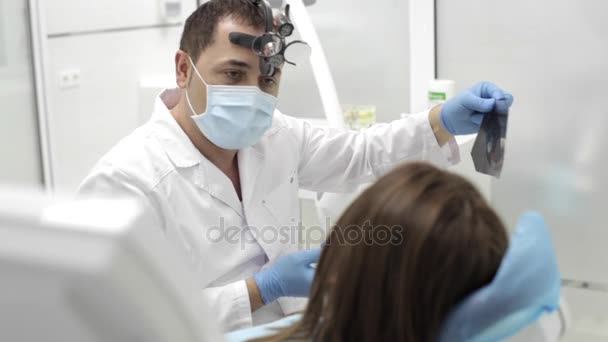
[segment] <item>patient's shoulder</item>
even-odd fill
[[[270,336],[276,333],[280,330],[288,327],[298,322],[302,318],[302,314],[295,314],[284,318],[277,321],[258,326],[229,333],[225,335],[225,341],[230,342],[240,342],[247,341],[252,339],[265,337]]]

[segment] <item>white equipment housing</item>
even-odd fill
[[[35,193],[0,191],[0,299],[0,341],[77,341],[82,342],[117,341],[221,341],[220,328],[205,311],[200,294],[183,261],[173,254],[160,228],[149,224],[136,203],[126,200],[112,200],[60,201]]]

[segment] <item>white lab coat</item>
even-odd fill
[[[99,161],[79,189],[79,195],[104,196],[132,196],[144,203],[172,245],[188,260],[190,268],[195,272],[204,297],[210,303],[227,332],[275,320],[304,308],[305,300],[285,298],[252,314],[245,280],[280,256],[296,251],[298,246],[296,230],[300,219],[298,193],[299,188],[323,192],[353,191],[360,184],[371,181],[403,161],[425,159],[443,167],[459,161],[458,148],[454,140],[440,148],[428,122],[428,112],[419,113],[389,124],[378,125],[361,133],[312,127],[309,123],[275,112],[272,126],[257,145],[238,151],[242,199],[241,203],[230,180],[216,167],[198,152],[169,112],[178,97],[178,89],[164,91],[157,99],[151,120],[121,141]],[[282,229],[278,234],[272,227]]]

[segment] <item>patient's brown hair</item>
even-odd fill
[[[365,191],[344,213],[331,232],[320,259],[312,286],[309,303],[301,321],[271,337],[259,341],[274,341],[288,339],[311,339],[316,342],[335,341],[398,341],[424,342],[436,340],[442,323],[450,311],[470,293],[493,280],[508,244],[508,239],[505,228],[498,216],[471,183],[459,176],[424,163],[410,163],[395,169]]]

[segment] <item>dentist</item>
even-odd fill
[[[296,231],[299,225],[298,189],[302,188],[322,192],[341,192],[355,190],[359,185],[373,180],[404,161],[424,159],[442,167],[459,162],[459,152],[453,135],[476,133],[483,115],[493,110],[498,100],[510,106],[512,97],[491,83],[481,82],[442,105],[388,124],[380,124],[360,133],[315,127],[276,110],[282,69],[278,67],[270,74],[263,68],[259,55],[230,38],[234,31],[257,38],[267,33],[268,21],[256,0],[211,0],[199,7],[187,20],[175,59],[177,89],[166,89],[156,100],[154,112],[150,120],[121,141],[99,161],[80,187],[80,195],[99,197],[133,197],[143,204],[151,217],[197,276],[202,295],[213,307],[226,332],[276,320],[288,314],[302,310],[307,296],[314,272],[310,265],[318,260],[319,250],[299,251]]]

